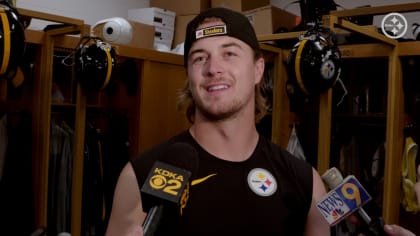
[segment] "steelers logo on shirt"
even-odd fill
[[[247,178],[248,184],[251,190],[256,194],[260,196],[267,197],[272,195],[276,192],[277,188],[277,184],[275,179],[272,174],[268,171],[264,169],[260,168],[255,168],[250,171]]]

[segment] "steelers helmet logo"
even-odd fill
[[[320,73],[323,78],[328,80],[332,78],[335,74],[335,70],[336,70],[334,62],[331,60],[325,60],[327,61],[323,62],[320,69],[321,69]]]
[[[251,190],[256,194],[260,196],[267,197],[272,195],[276,192],[277,188],[277,183],[275,179],[272,174],[268,171],[264,169],[260,168],[255,168],[250,171],[247,178],[248,184]]]

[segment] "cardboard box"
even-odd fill
[[[129,9],[128,12],[128,20],[134,21],[155,26],[156,27],[174,29],[175,23],[175,17],[176,13],[175,12],[164,9],[153,7],[149,7],[151,8],[145,8]]]
[[[271,34],[281,27],[283,27],[290,31],[290,30],[296,26],[299,21],[299,17],[291,13],[276,7],[272,6],[263,7],[244,12],[243,12],[249,19],[251,23],[254,27],[256,34]]]
[[[151,25],[141,23],[132,21],[128,21],[132,27],[132,39],[128,44],[124,44],[132,47],[141,48],[153,49],[154,47],[155,27]],[[104,38],[102,33],[105,23],[101,24],[99,24],[95,26],[92,30],[92,34],[103,39]]]
[[[172,41],[167,40],[163,39],[155,38],[154,45],[154,49],[158,50],[159,51],[170,51],[172,48],[171,49]]]
[[[192,15],[184,15],[176,16],[175,25],[175,29],[173,43],[172,45],[174,49],[178,44],[179,44],[185,41],[186,28],[188,23],[196,16],[198,15],[194,14]]]
[[[150,7],[156,7],[166,9],[172,11],[176,13],[176,15],[182,15],[199,14],[201,11],[210,7],[210,0],[150,0]]]
[[[270,5],[270,0],[211,0],[211,7],[223,7],[242,12],[265,6]]]
[[[159,27],[155,27],[155,39],[158,39],[166,41],[170,41],[172,42],[174,34],[174,29],[170,29]]]

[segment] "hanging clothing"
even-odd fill
[[[293,124],[293,125],[290,137],[288,143],[287,147],[287,151],[288,151],[293,154],[293,155],[299,159],[307,161],[306,160],[306,159],[304,151],[302,146],[299,140],[296,130],[295,124]]]
[[[361,180],[361,168],[359,154],[360,156],[359,148],[359,144],[357,138],[353,135],[349,143],[345,143],[341,146],[340,150],[339,163],[339,168],[344,176],[350,175],[350,174],[354,175],[357,179]]]
[[[372,159],[371,172],[371,177],[375,179],[379,179],[383,177],[384,170],[385,154],[386,153],[385,146],[386,148],[385,143],[382,143],[382,144],[378,146],[374,154]]]
[[[405,142],[403,155],[402,162],[402,167],[401,171],[402,175],[402,195],[401,202],[402,206],[407,212],[416,213],[419,211],[419,207],[417,203],[416,195],[414,189],[414,185],[416,182],[416,158],[418,150],[418,146],[415,142],[411,137],[406,137]]]
[[[104,203],[103,163],[102,150],[102,134],[100,130],[88,123],[86,127],[87,127],[85,134],[85,145],[83,167],[83,184],[82,207],[82,235],[86,236],[103,235],[105,230],[104,221],[105,208]]]
[[[384,142],[378,146],[372,158],[372,160],[369,177],[369,182],[372,187],[371,194],[374,199],[373,201],[376,206],[376,207],[381,208],[383,204],[383,200],[384,178],[385,159],[386,151],[386,143]]]
[[[70,205],[71,201],[71,195],[73,151],[73,132],[69,132],[67,127],[64,128],[58,125],[53,123],[51,128],[50,145],[49,174],[49,193],[48,200],[49,198],[48,213],[48,232],[54,235],[61,232],[70,232],[70,213],[71,209]]]
[[[82,217],[82,236],[95,236],[104,235],[109,219],[113,200],[113,196],[118,178],[121,171],[130,158],[129,131],[128,115],[114,113],[106,117],[105,125],[99,126],[93,122],[87,122],[85,136],[85,144],[83,174],[83,194]]]

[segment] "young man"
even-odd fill
[[[189,199],[177,209],[172,209],[160,226],[157,235],[309,235],[317,236],[330,235],[330,228],[314,205],[326,192],[319,174],[310,165],[271,143],[257,132],[256,124],[266,113],[265,101],[259,90],[264,70],[264,60],[253,27],[243,14],[222,8],[212,8],[201,13],[187,25],[184,60],[188,78],[188,82],[181,96],[182,103],[186,106],[187,116],[192,123],[189,129],[158,146],[134,158],[124,168],[117,183],[112,211],[107,231],[107,236],[142,234],[138,226],[143,223],[148,209],[153,205],[140,191],[153,163],[161,158],[172,143],[187,143],[196,150],[198,167],[192,171],[193,180],[189,189]],[[194,179],[202,179],[198,184]]]

